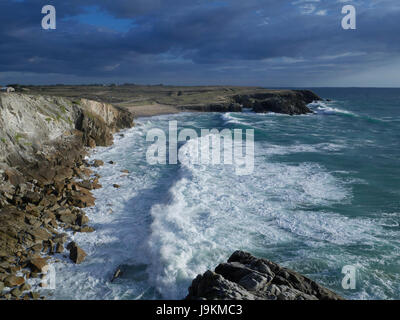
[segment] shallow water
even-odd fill
[[[99,169],[103,188],[94,192],[97,199],[96,207],[86,210],[97,232],[90,234],[71,235],[89,255],[82,265],[71,265],[64,257],[55,265],[57,272],[57,288],[50,293],[54,299],[180,299],[184,297],[193,278],[227,259],[234,250],[241,249],[272,260],[306,275],[348,298],[367,299],[400,299],[399,253],[400,243],[400,168],[399,164],[400,112],[400,89],[315,89],[318,94],[333,101],[310,105],[317,114],[294,117],[274,114],[234,113],[210,113],[169,115],[138,119],[136,127],[125,131],[123,138],[117,134],[113,147],[97,149],[91,157],[115,161],[116,165],[107,164]],[[168,120],[177,120],[179,128],[255,129],[255,152],[254,173],[246,176],[237,176],[232,165],[198,165],[188,161],[182,164],[150,166],[146,161],[146,152],[151,143],[146,142],[146,134],[150,128],[168,129]],[[357,267],[357,286],[355,290],[344,290],[341,285],[342,277],[341,270],[346,264]],[[189,161],[193,154],[193,140],[179,146]],[[123,276],[111,283],[113,273],[121,265]],[[129,175],[121,174],[122,169],[129,169]],[[120,189],[112,188],[114,183],[120,184]]]

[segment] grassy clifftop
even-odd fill
[[[241,107],[255,107],[255,112],[266,112],[270,111],[293,114],[306,113],[310,111],[305,108],[305,104],[320,98],[309,90],[286,90],[268,89],[257,87],[211,86],[184,87],[174,86],[151,86],[129,85],[114,86],[92,85],[75,86],[59,85],[57,86],[37,86],[21,87],[20,89],[32,94],[60,96],[75,99],[83,98],[112,104],[117,107],[122,107],[139,114],[144,113],[149,115],[160,113],[170,113],[184,110],[191,111],[241,111]],[[153,112],[145,112],[153,110]]]

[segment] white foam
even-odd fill
[[[319,102],[314,102],[307,105],[312,109],[312,110],[318,113],[330,115],[331,114],[344,114],[346,115],[359,116],[355,113],[350,111],[335,107],[329,105],[334,105],[334,102],[327,102],[317,101]]]
[[[180,167],[148,166],[145,160],[146,146],[145,139],[146,131],[154,126],[167,128],[169,120],[179,116],[180,121],[192,121],[191,115],[178,115],[141,119],[137,127],[124,132],[124,137],[116,136],[115,146],[100,149],[90,157],[116,161],[116,165],[109,165],[96,169],[102,176],[100,182],[104,188],[95,191],[96,207],[86,210],[97,232],[90,234],[77,234],[72,237],[90,254],[83,265],[57,264],[60,280],[54,298],[115,299],[161,298],[180,299],[184,297],[193,278],[223,261],[235,250],[241,249],[273,256],[277,262],[288,266],[305,265],[311,269],[313,259],[325,264],[326,270],[340,270],[343,265],[357,262],[368,275],[365,282],[376,289],[374,294],[370,289],[357,292],[356,298],[385,297],[393,288],[393,283],[369,269],[370,260],[362,260],[346,248],[360,244],[373,247],[377,244],[389,245],[382,237],[382,228],[388,225],[394,229],[393,219],[397,221],[398,216],[383,216],[379,223],[369,218],[351,218],[328,210],[333,205],[350,203],[352,199],[352,184],[346,180],[347,171],[331,173],[324,166],[314,163],[280,163],[272,161],[270,156],[302,152],[337,152],[346,147],[342,144],[322,143],[313,145],[299,144],[288,146],[256,142],[255,159],[255,171],[249,176],[236,176],[234,166],[197,164],[192,161],[195,157],[195,144],[190,141],[180,148],[186,160]],[[145,266],[143,270],[116,283],[109,283],[113,273],[120,264]],[[314,271],[314,276],[323,281],[324,271],[319,264]],[[130,175],[121,177],[121,169],[130,169]],[[115,183],[121,185],[118,190],[111,186]],[[394,237],[397,233],[386,232]]]

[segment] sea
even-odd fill
[[[66,253],[57,255],[55,288],[41,290],[51,299],[184,299],[194,277],[227,260],[235,250],[244,250],[258,257],[265,258],[297,271],[348,299],[400,299],[400,89],[368,88],[313,88],[313,92],[330,101],[321,101],[310,104],[313,114],[292,116],[271,113],[257,114],[248,109],[241,113],[184,113],[136,119],[136,126],[116,134],[114,146],[95,148],[88,160],[102,159],[106,165],[97,169],[103,189],[95,190],[96,207],[85,209],[95,233],[68,233],[88,255],[83,264],[75,265],[70,262]],[[253,171],[239,176],[234,164],[198,163],[194,161],[202,129],[231,129],[254,130]],[[168,133],[170,121],[176,121],[179,130],[194,129],[200,136],[177,144],[187,162],[150,164],[147,156],[149,148],[156,142],[148,140],[149,132],[155,129]],[[112,281],[113,275],[119,268],[122,275]],[[352,270],[351,279],[346,278],[346,270]]]

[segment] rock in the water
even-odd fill
[[[199,276],[193,281],[186,299],[191,300],[198,300],[202,299],[211,300],[342,300],[343,298],[330,290],[323,287],[312,280],[305,277],[296,272],[278,265],[266,259],[259,259],[248,253],[240,251],[236,251],[229,259],[227,263],[220,264],[215,270],[215,272],[209,271]]]
[[[33,258],[35,259],[31,259],[29,264],[33,272],[43,273],[47,273],[49,267],[47,263],[47,259],[41,258]]]
[[[114,273],[113,278],[112,276],[111,282],[112,282],[118,278],[122,275],[122,271],[121,268],[117,268],[117,269]]]
[[[61,243],[57,243],[56,246],[56,253],[62,253],[64,252],[64,248],[62,244]]]
[[[76,221],[79,226],[83,226],[88,224],[89,220],[89,219],[85,214],[82,214],[78,215],[77,221]]]
[[[95,167],[99,167],[104,165],[104,162],[101,160],[96,160],[98,159],[94,160],[93,165]]]
[[[77,246],[75,242],[71,242],[67,247],[70,251],[70,255],[69,256],[72,261],[77,264],[79,264],[83,262],[87,255],[81,248]]]

